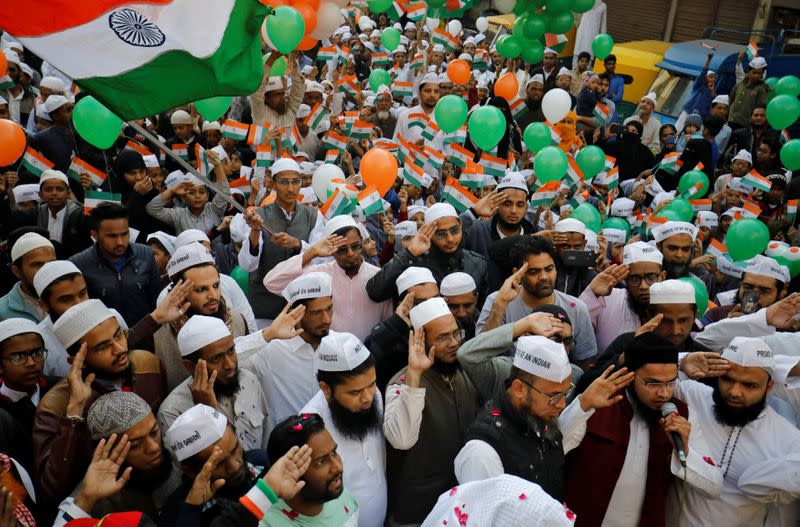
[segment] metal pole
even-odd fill
[[[184,169],[202,181],[223,198],[236,209],[245,215],[249,212],[234,199],[234,198],[215,182],[203,176],[185,160],[176,154],[148,130],[132,120],[126,123],[145,137],[180,165]],[[262,223],[261,230],[265,233],[271,235],[276,234]]]

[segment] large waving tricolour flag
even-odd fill
[[[125,120],[153,115],[185,103],[218,95],[248,95],[257,89],[263,76],[260,28],[269,8],[255,0],[142,0],[135,2],[120,0],[85,0],[69,2],[46,0],[4,0],[0,5],[0,27],[12,35],[27,48],[73,79],[81,89],[90,93]]]

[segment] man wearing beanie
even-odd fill
[[[47,238],[34,232],[27,232],[18,238],[11,247],[11,271],[19,280],[6,295],[0,298],[0,319],[23,318],[37,323],[43,318],[44,314],[38,302],[38,298],[34,286],[34,278],[39,269],[48,262],[56,259],[54,246]]]
[[[617,525],[633,525],[664,526],[668,494],[681,483],[674,479],[683,479],[697,491],[710,498],[718,496],[721,489],[723,476],[720,467],[705,460],[712,456],[697,422],[689,423],[687,405],[673,396],[678,379],[678,353],[674,344],[652,332],[645,332],[632,340],[625,348],[624,361],[627,371],[634,373],[633,382],[621,391],[619,403],[605,408],[587,410],[587,392],[583,393],[558,419],[564,436],[564,449],[567,453],[567,502],[586,526]],[[686,458],[686,470],[682,467],[671,439],[672,432],[681,437]],[[676,406],[677,412],[662,418],[662,407],[669,402]],[[605,475],[600,481],[596,475]]]
[[[75,305],[66,311],[55,323],[53,329],[56,336],[67,351],[72,366],[68,376],[51,389],[41,401],[34,420],[33,435],[36,469],[34,479],[38,482],[44,503],[57,502],[69,494],[90,462],[91,450],[85,447],[89,440],[89,433],[86,424],[86,413],[93,402],[102,394],[117,390],[130,391],[139,395],[153,408],[157,409],[164,396],[163,377],[159,359],[145,350],[128,350],[127,334],[111,311],[100,300],[92,299]]]

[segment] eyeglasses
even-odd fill
[[[362,248],[362,242],[358,242],[348,246],[346,245],[338,248],[336,252],[337,255],[344,255],[348,253],[348,251],[359,252]]]
[[[653,391],[657,391],[662,388],[669,390],[673,390],[676,386],[679,380],[676,378],[671,381],[665,382],[656,382],[646,381],[637,375],[636,374],[636,378],[648,389]]]
[[[120,344],[123,339],[127,340],[128,335],[128,331],[121,328],[119,328],[112,338],[111,340],[104,341],[89,349],[88,351],[95,354],[104,354],[110,351],[116,345]]]
[[[302,183],[302,179],[288,179],[283,178],[275,180],[276,183],[282,186],[286,186],[290,185],[295,186],[300,186]]]
[[[460,343],[463,339],[465,335],[465,331],[460,329],[455,331],[451,334],[441,335],[434,340],[435,344],[441,346],[449,344],[452,339],[457,343]]]
[[[547,402],[548,406],[555,406],[561,399],[565,399],[565,400],[571,396],[575,389],[575,385],[571,383],[570,387],[567,391],[559,393],[553,395],[549,395],[536,388],[536,387],[521,378],[517,378],[522,382],[543,396],[547,398]]]
[[[453,236],[457,236],[461,231],[461,225],[456,225],[447,230],[436,230],[432,237],[439,240],[443,240],[447,238],[448,233]]]
[[[9,363],[16,366],[21,366],[26,364],[31,357],[36,363],[44,361],[48,351],[43,347],[29,352],[24,352],[12,353],[7,356]]]
[[[649,286],[657,282],[660,276],[660,273],[649,273],[644,275],[629,275],[627,278],[627,283],[633,287],[637,287],[641,285],[643,279]]]

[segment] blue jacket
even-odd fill
[[[36,323],[40,321],[38,314],[30,305],[26,303],[22,296],[20,291],[21,283],[17,282],[7,294],[0,298],[0,320],[7,320],[13,318],[22,318],[30,320]]]
[[[704,119],[707,117],[713,98],[706,83],[706,77],[709,70],[705,67],[695,79],[690,97],[683,106],[683,110],[690,114],[694,113],[699,115]]]
[[[161,279],[155,260],[148,246],[131,242],[125,255],[126,260],[118,272],[108,260],[102,256],[96,244],[69,258],[83,273],[90,297],[102,300],[107,307],[117,309],[130,328],[155,308],[157,297],[161,289]]]

